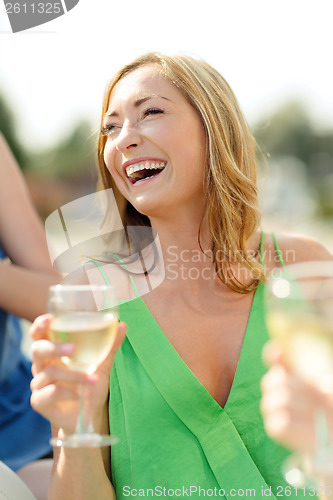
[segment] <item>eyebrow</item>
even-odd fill
[[[160,95],[154,94],[153,94],[137,99],[134,103],[134,107],[136,108],[138,107],[147,101],[154,98],[160,98],[170,101],[170,99],[166,97]],[[118,113],[115,111],[108,110],[105,114],[105,116],[110,117],[114,116],[118,116]]]

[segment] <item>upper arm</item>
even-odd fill
[[[279,268],[282,266],[278,252],[279,248],[282,260],[285,265],[291,265],[300,262],[323,260],[333,260],[333,255],[322,243],[317,240],[307,236],[284,233],[276,233],[276,237],[278,248],[277,249],[272,236],[273,235],[267,234],[265,238],[265,244],[263,253],[264,263],[267,272],[271,272],[275,269]]]
[[[134,288],[131,280],[132,276],[117,262],[104,262],[102,259],[88,262],[81,267],[68,274],[62,281],[65,284],[83,284],[104,285],[109,284],[114,287],[116,295],[116,299],[119,303],[131,300],[146,293],[147,284],[145,275],[142,273],[141,275],[135,276],[137,288]]]
[[[0,222],[1,232],[0,236],[1,242],[7,254],[13,262],[24,267],[40,271],[52,271],[44,230],[41,222],[32,201],[22,173],[16,161],[4,139],[0,133],[0,165],[1,185],[0,208]]]
[[[277,235],[277,239],[284,263],[288,265],[300,262],[326,260],[333,260],[333,255],[322,243],[315,239],[307,236],[281,233]]]

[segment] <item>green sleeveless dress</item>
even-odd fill
[[[264,430],[259,407],[260,397],[260,380],[266,370],[261,358],[262,347],[268,339],[264,321],[264,284],[261,283],[255,293],[237,369],[229,397],[224,408],[220,407],[187,366],[169,341],[140,297],[119,306],[120,319],[128,324],[128,335],[116,356],[111,375],[109,413],[111,433],[119,437],[119,443],[111,449],[112,481],[116,490],[117,500],[130,496],[168,497],[172,496],[198,498],[209,496],[224,498],[233,497],[314,498],[314,491],[295,490],[286,484],[281,474],[281,463],[290,453],[268,438]]]

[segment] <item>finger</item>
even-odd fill
[[[91,376],[86,374],[82,372],[71,370],[66,367],[63,364],[59,366],[55,365],[51,365],[47,366],[44,370],[36,374],[32,380],[30,386],[32,391],[39,390],[47,386],[52,384],[67,385],[94,385],[96,382],[96,377]]]
[[[116,336],[114,343],[112,347],[111,352],[113,353],[113,357],[115,355],[117,351],[120,347],[126,336],[127,326],[124,322],[119,322],[118,324]]]
[[[63,425],[67,425],[69,418],[75,421],[76,419],[78,408],[78,398],[77,387],[62,386],[51,384],[39,390],[32,392],[30,402],[33,409],[51,421],[61,426]]]
[[[293,411],[304,407],[303,400],[298,398],[298,385],[296,380],[285,370],[283,366],[277,365],[270,369],[261,380],[261,386],[262,396],[260,404],[261,411],[266,416],[275,412],[287,410]]]
[[[51,319],[51,315],[47,314],[45,314],[36,318],[34,322],[32,324],[30,328],[29,333],[33,340],[49,339],[48,333],[48,331]]]
[[[109,374],[112,365],[114,360],[114,358],[118,350],[122,344],[126,336],[127,326],[124,322],[119,322],[117,327],[117,331],[115,339],[111,349],[108,355],[104,361],[101,364],[99,368],[102,372]]]
[[[77,402],[78,398],[78,392],[77,385],[55,384],[50,383],[41,388],[37,390],[33,390],[31,397],[31,402],[34,408],[44,409],[47,407],[52,407],[60,402],[65,401],[73,401]]]
[[[264,394],[264,392],[272,391],[278,387],[287,385],[289,380],[290,380],[290,376],[284,366],[280,365],[275,365],[263,376],[260,382],[261,390]]]
[[[276,363],[282,363],[283,361],[283,355],[281,347],[279,343],[275,340],[271,340],[264,345],[262,352],[262,359],[266,366],[271,366]]]
[[[32,359],[34,367],[34,373],[37,373],[45,367],[53,362],[58,362],[62,356],[70,356],[74,353],[75,349],[74,344],[64,343],[53,343],[47,340],[38,340],[32,343],[31,350]]]
[[[310,415],[305,415],[302,413],[294,414],[286,410],[280,410],[272,413],[265,417],[264,422],[264,426],[267,433],[273,439],[290,448],[294,448],[303,451],[313,451],[315,443],[315,436],[313,420]]]
[[[279,411],[288,411],[296,415],[311,415],[313,411],[319,404],[318,394],[315,389],[287,372],[282,366],[275,366],[264,376],[261,382],[262,395],[261,408],[263,414],[267,415]]]

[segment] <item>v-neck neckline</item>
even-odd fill
[[[160,398],[165,402],[157,408],[164,413],[158,419],[160,432],[164,433],[163,420],[173,417],[176,426],[177,421],[189,431],[200,446],[219,485],[228,491],[236,484],[245,489],[250,482],[258,492],[269,487],[244,441],[242,429],[238,424],[236,416],[258,419],[258,399],[260,392],[258,381],[263,370],[260,364],[260,348],[266,339],[267,331],[260,326],[263,319],[263,306],[264,283],[260,283],[254,295],[236,371],[226,404],[222,408],[197,378],[175,349],[158,324],[143,300],[139,297],[121,305],[119,309],[120,317],[128,323],[128,332],[124,345],[115,361],[114,370],[115,377],[125,377],[120,395],[128,403],[133,400],[133,391],[140,393],[141,384],[146,398],[147,393],[153,405],[160,405]],[[137,418],[135,407],[139,400],[135,397],[132,418]],[[127,374],[129,378],[131,391],[127,392]],[[139,409],[139,419],[145,410]],[[152,434],[157,430],[152,425]],[[246,413],[239,411],[246,408]],[[116,401],[117,408],[121,402]],[[272,494],[272,500],[277,498]],[[166,410],[168,406],[171,413]]]
[[[207,389],[200,381],[183,359],[165,334],[142,298],[138,297],[130,302],[131,306],[136,312],[137,321],[137,308],[134,303],[140,304],[140,312],[143,316],[141,324],[145,325],[144,332],[139,333],[137,328],[129,329],[127,336],[130,342],[134,342],[136,350],[140,349],[143,359],[147,358],[147,366],[148,370],[155,374],[159,373],[162,379],[166,379],[165,366],[166,363],[170,364],[171,359],[170,375],[173,379],[173,384],[182,379],[182,385],[186,379],[186,386],[191,393],[191,398],[193,395],[194,387],[198,396],[198,400],[202,401],[206,410],[208,404],[216,415],[228,409],[234,398],[234,393],[239,382],[242,376],[243,368],[243,360],[254,329],[252,326],[254,312],[258,310],[259,302],[262,296],[264,284],[261,281],[254,294],[238,361],[232,384],[225,404],[223,407],[217,402]],[[151,345],[157,347],[152,350],[153,356],[149,355]],[[174,376],[175,372],[179,373],[179,376]],[[160,359],[158,353],[162,353]],[[180,393],[184,396],[184,390]],[[136,342],[137,338],[141,342]]]

